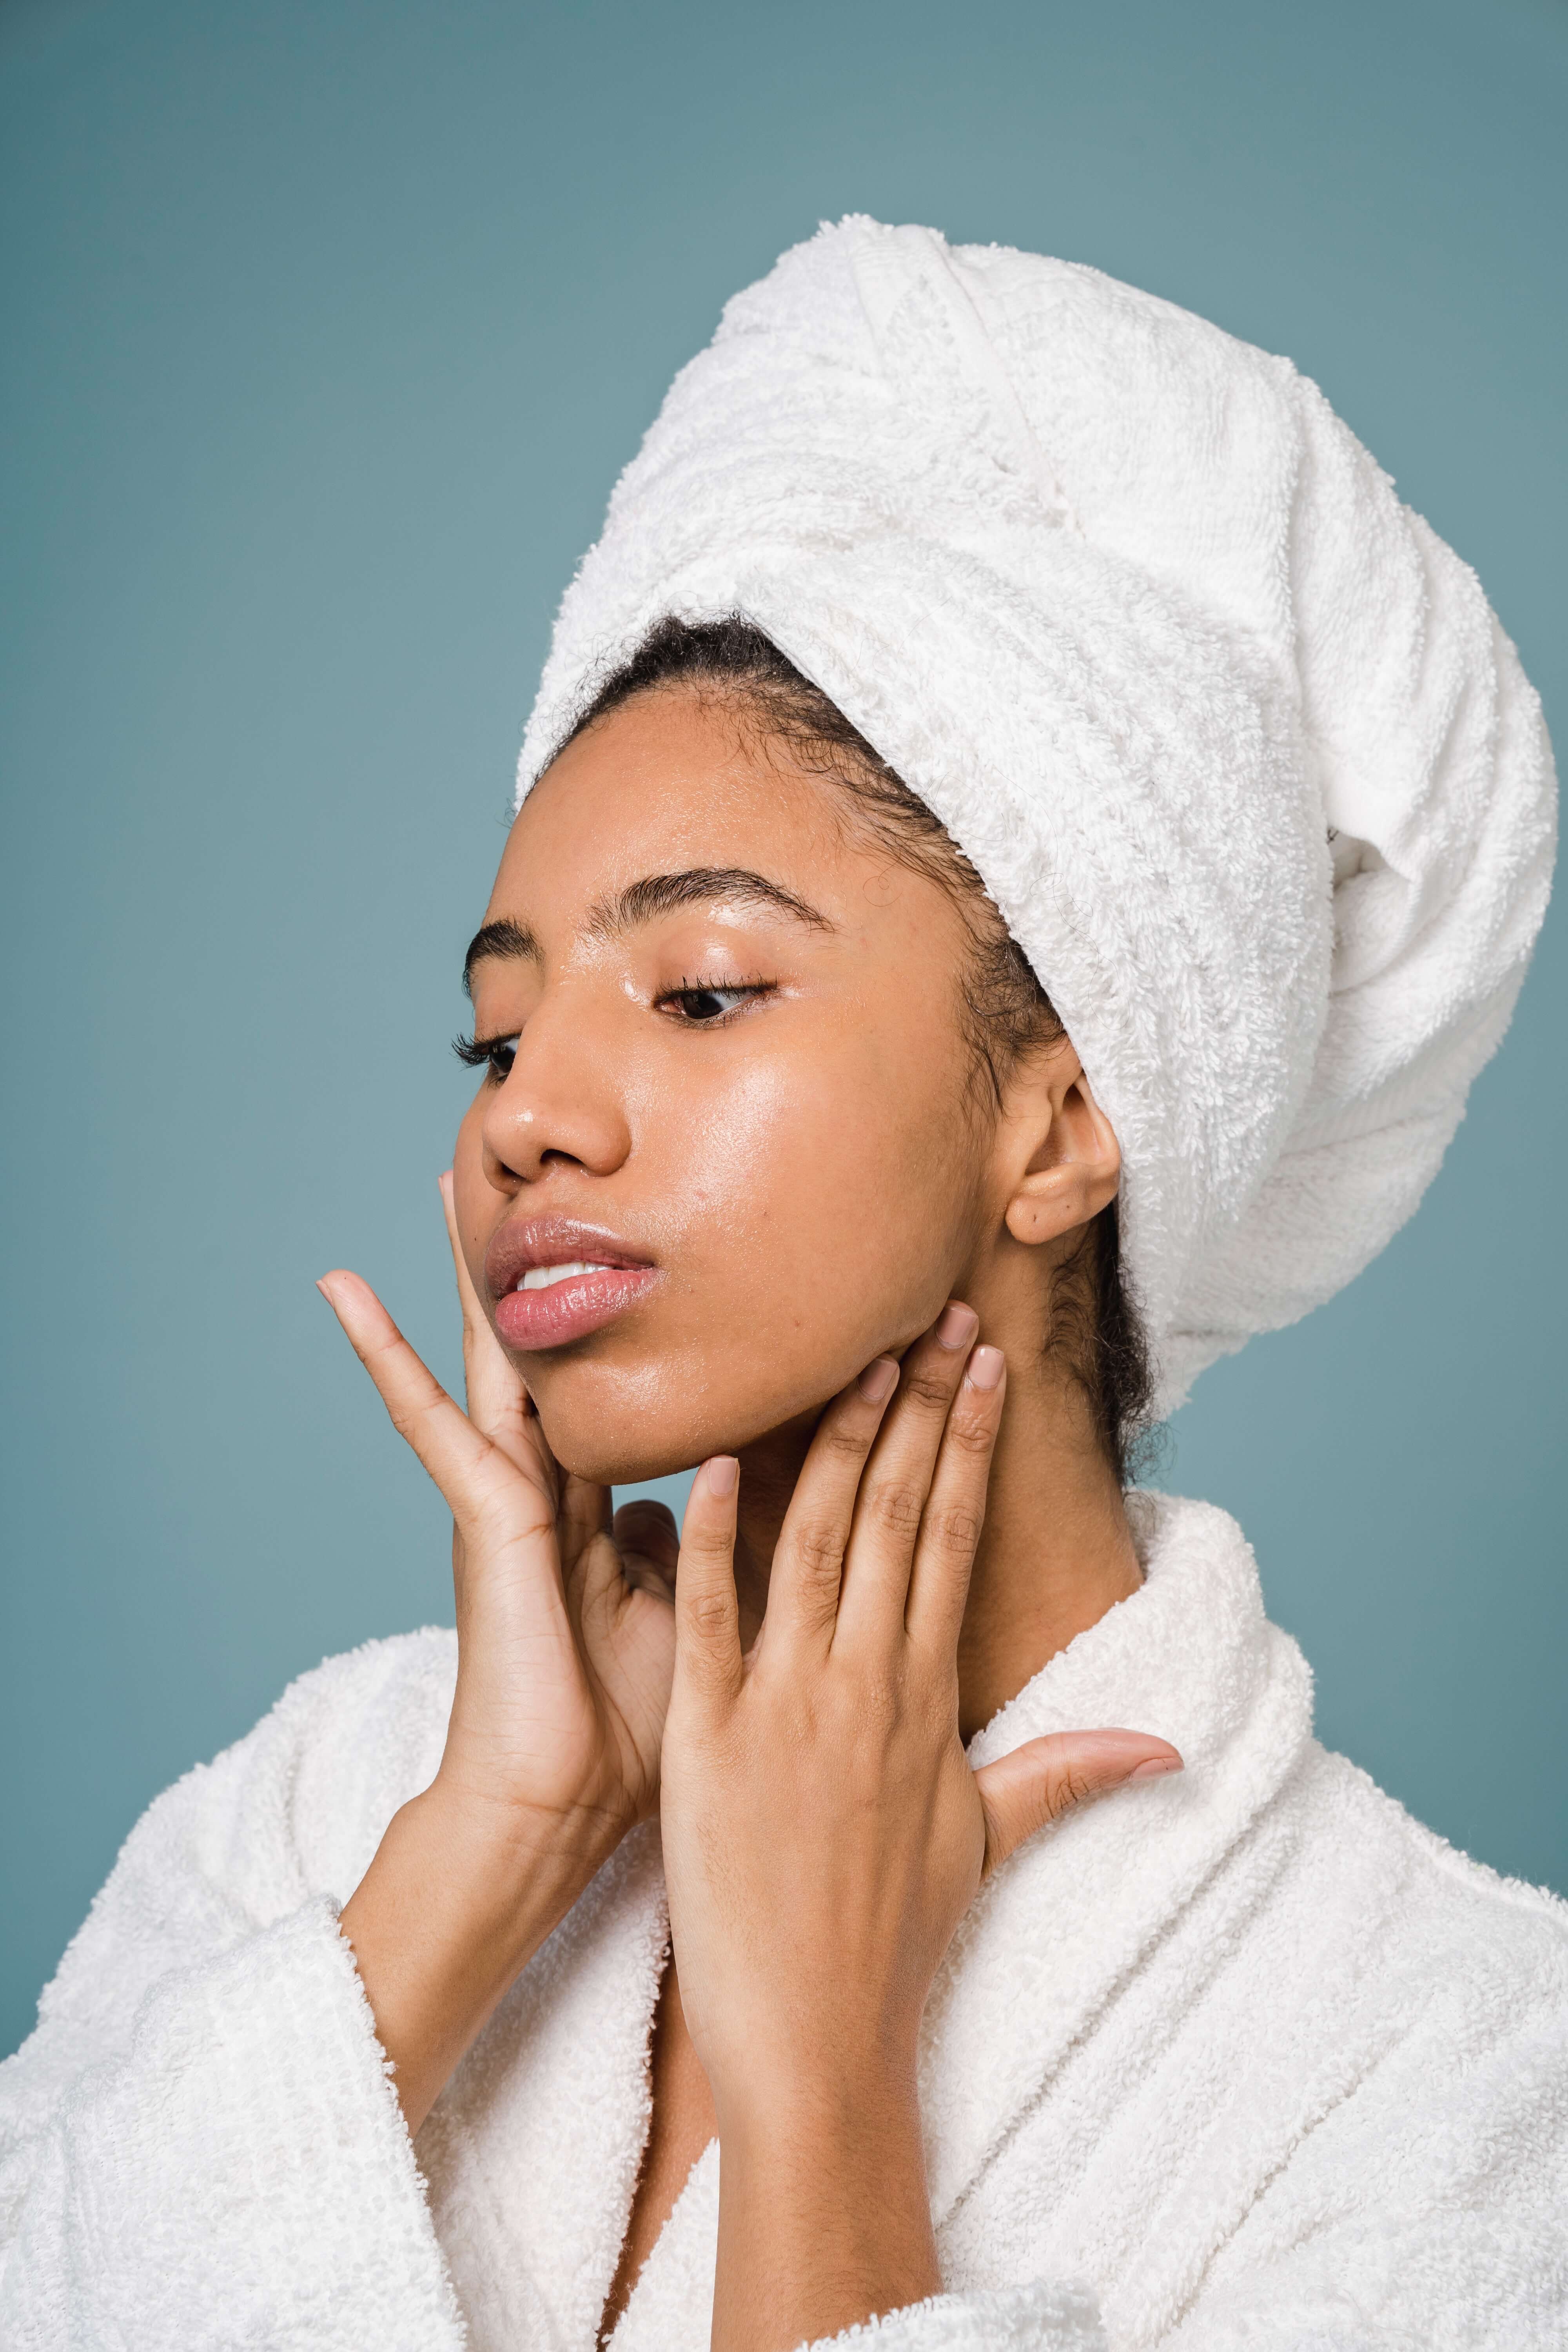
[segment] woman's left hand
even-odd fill
[[[826,1411],[798,1482],[774,1555],[764,1623],[748,1655],[741,1652],[733,1566],[737,1465],[724,1457],[704,1465],[688,1505],[676,1584],[677,1662],[662,1753],[661,1822],[675,1956],[685,2018],[712,2089],[722,2148],[720,2250],[714,2311],[714,2352],[779,2352],[941,2290],[924,2179],[915,2081],[919,2024],[938,1963],[983,1878],[1026,1836],[1083,1798],[1181,1762],[1169,1743],[1139,1732],[1098,1730],[1038,1738],[976,1773],[967,1763],[959,1730],[957,1647],[1006,1382],[1000,1350],[974,1347],[975,1315],[956,1302],[899,1366],[879,1358]]]

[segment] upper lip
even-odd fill
[[[484,1271],[491,1297],[498,1300],[514,1288],[530,1267],[577,1261],[625,1268],[647,1268],[656,1263],[648,1253],[634,1248],[604,1228],[556,1215],[510,1222],[498,1230],[487,1249]]]

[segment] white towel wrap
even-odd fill
[[[660,616],[746,615],[817,683],[938,814],[973,865],[1059,1010],[1122,1146],[1124,1259],[1155,1346],[1167,1412],[1208,1361],[1325,1299],[1363,1267],[1416,1206],[1462,1114],[1468,1086],[1505,1029],[1547,901],[1554,844],[1555,778],[1538,701],[1470,570],[1413,513],[1310,381],[1193,315],[1079,266],[852,216],[796,248],[728,305],[714,341],[679,375],[563,604],[520,763],[520,803],[601,678]]]

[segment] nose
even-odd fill
[[[609,1176],[625,1162],[631,1147],[631,1129],[616,1079],[617,1057],[608,1039],[596,1036],[589,1009],[552,994],[535,1008],[519,1039],[513,1066],[487,1106],[481,1129],[485,1175],[493,1187],[510,1194],[541,1180],[553,1164],[577,1168],[597,1176]]]

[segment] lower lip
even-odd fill
[[[645,1297],[659,1278],[658,1268],[628,1265],[570,1276],[542,1288],[510,1291],[497,1303],[495,1327],[504,1345],[521,1351],[538,1351],[564,1345],[600,1328]]]

